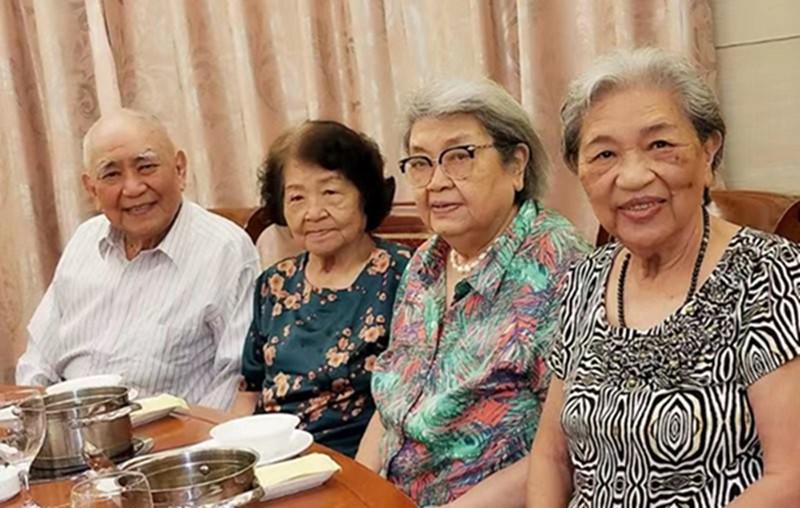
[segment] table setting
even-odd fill
[[[249,416],[225,421],[217,415],[212,415],[218,422],[207,430],[207,438],[170,449],[154,450],[154,438],[138,434],[138,429],[148,429],[168,418],[191,418],[202,421],[203,415],[177,396],[165,394],[135,400],[136,391],[125,386],[120,377],[104,375],[75,379],[45,389],[11,387],[0,392],[0,505],[33,508],[39,506],[84,508],[97,507],[202,507],[233,508],[280,498],[320,486],[343,468],[326,453],[314,452],[294,459],[313,445],[313,435],[297,427],[301,420],[294,415],[280,413]],[[37,504],[31,497],[31,486],[59,485],[63,491],[65,483],[70,487],[69,497],[56,504]]]

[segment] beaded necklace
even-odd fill
[[[696,289],[700,272],[703,262],[710,236],[710,223],[708,213],[706,209],[702,207],[703,229],[703,234],[700,247],[695,262],[691,277],[690,286],[683,304],[685,305],[694,293]],[[627,253],[622,264],[618,281],[617,294],[617,315],[620,327],[626,328],[624,309],[624,289],[626,276],[628,268],[630,262],[631,254]]]

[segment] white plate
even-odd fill
[[[82,388],[105,386],[116,386],[121,384],[122,380],[122,376],[115,374],[103,374],[101,375],[86,376],[71,379],[49,386],[45,390],[47,395],[51,395],[76,390]]]
[[[292,432],[287,445],[283,450],[273,454],[260,454],[259,466],[273,463],[285,460],[293,457],[301,453],[311,446],[314,441],[312,434],[306,431],[297,429]],[[191,447],[193,448],[208,447],[221,447],[222,445],[214,439],[210,439]]]

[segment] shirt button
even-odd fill
[[[625,386],[629,389],[631,390],[636,388],[638,384],[638,382],[635,378],[631,377],[626,382]]]

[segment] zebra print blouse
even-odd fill
[[[708,279],[692,298],[659,325],[645,331],[611,326],[606,319],[604,300],[606,283],[617,245],[612,244],[598,250],[570,272],[561,314],[562,336],[551,353],[550,364],[555,375],[565,381],[566,393],[561,419],[574,469],[571,507],[723,507],[763,475],[762,452],[746,390],[750,384],[800,355],[800,246],[781,238],[743,227],[735,236]]]

